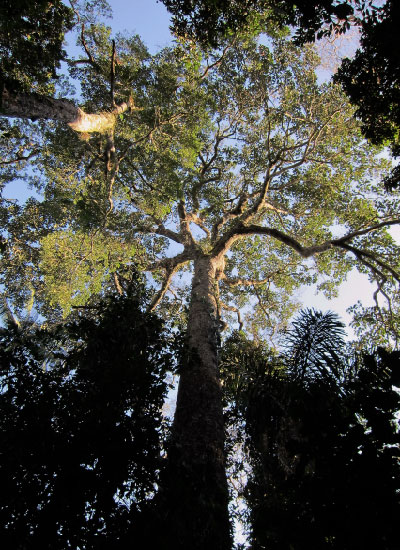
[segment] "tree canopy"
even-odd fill
[[[338,2],[331,0],[247,0],[240,2],[233,0],[161,0],[173,16],[172,21],[172,28],[178,35],[192,38],[206,46],[217,46],[228,36],[249,26],[258,25],[259,30],[270,20],[276,25],[294,25],[297,29],[297,37],[299,41],[314,41],[315,33],[320,37],[331,32],[342,32],[349,28],[350,22],[354,20],[355,13],[360,11],[364,13],[368,8],[375,10],[372,0],[342,0]]]
[[[86,142],[61,126],[46,124],[44,137],[37,137],[37,125],[31,125],[32,141],[37,140],[36,174],[27,179],[44,192],[44,201],[31,200],[23,207],[13,205],[7,210],[9,235],[4,256],[4,280],[10,296],[20,308],[33,292],[44,314],[55,306],[68,313],[72,305],[81,305],[117,272],[123,285],[124,270],[134,255],[136,264],[152,273],[161,287],[153,302],[154,308],[166,294],[173,276],[186,270],[199,252],[226,259],[217,274],[220,315],[235,316],[247,301],[245,291],[255,298],[251,321],[256,335],[258,321],[273,331],[279,316],[294,311],[287,300],[295,287],[316,280],[318,271],[328,276],[335,271],[335,282],[327,280],[321,286],[328,293],[334,293],[338,283],[357,261],[384,285],[396,278],[397,249],[384,227],[397,222],[395,198],[385,201],[373,179],[388,167],[362,139],[350,109],[337,86],[330,84],[318,85],[314,72],[319,60],[311,47],[300,50],[279,37],[272,47],[257,44],[252,39],[227,47],[226,53],[202,61],[200,50],[187,50],[182,46],[166,50],[151,59],[138,38],[120,39],[116,46],[120,60],[116,68],[116,97],[123,102],[134,91],[135,109],[116,118],[115,125],[107,135],[92,134]],[[73,65],[73,76],[82,78],[83,96],[92,110],[105,110],[110,103],[109,67],[113,46],[105,29],[93,28],[86,38],[97,64]],[[165,298],[175,308],[184,297],[182,284]],[[334,235],[334,224],[342,226],[342,234]],[[176,252],[166,255],[172,241]],[[313,265],[303,260],[314,256]]]
[[[355,114],[362,122],[363,134],[374,143],[388,145],[395,156],[399,157],[399,130],[398,97],[400,65],[396,45],[397,30],[400,19],[399,4],[394,0],[386,0],[381,4],[366,0],[348,0],[337,2],[330,0],[301,1],[283,0],[279,2],[268,0],[251,0],[239,3],[231,0],[208,1],[162,0],[172,15],[172,28],[178,35],[189,37],[202,43],[205,47],[218,45],[225,38],[246,27],[252,28],[257,32],[269,25],[291,25],[295,30],[294,40],[298,43],[312,42],[316,39],[345,32],[352,26],[358,26],[361,35],[360,46],[353,59],[344,59],[335,77],[357,109]],[[399,171],[395,168],[391,175],[385,179],[385,185],[390,190],[398,185]]]

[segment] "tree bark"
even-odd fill
[[[218,266],[218,261],[201,255],[194,262],[194,274],[192,286],[186,347],[186,356],[181,369],[176,409],[172,430],[172,436],[168,454],[168,463],[165,492],[165,502],[168,508],[166,523],[168,527],[171,547],[178,549],[203,549],[228,550],[232,546],[228,509],[228,491],[225,467],[223,410],[221,388],[218,369],[218,336],[219,330],[214,289],[216,270]]]
[[[3,89],[0,115],[6,117],[25,118],[34,120],[38,119],[53,120],[65,123],[74,131],[88,133],[96,132],[103,133],[110,129],[114,126],[116,115],[120,114],[132,107],[131,102],[125,102],[108,112],[103,112],[96,114],[88,114],[67,99],[58,99],[37,94],[12,94]]]

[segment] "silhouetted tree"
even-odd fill
[[[143,299],[132,293],[126,297],[109,298],[73,322],[52,332],[40,330],[24,332],[15,325],[1,330],[0,341],[1,380],[0,409],[1,413],[0,428],[2,441],[0,531],[3,548],[17,549],[116,548],[135,526],[137,516],[155,491],[161,464],[161,440],[163,436],[162,407],[166,392],[165,371],[171,365],[167,338],[161,322],[154,314],[143,314]]]
[[[357,107],[356,116],[362,120],[362,129],[366,137],[374,144],[384,144],[390,147],[395,157],[400,157],[400,57],[398,53],[397,42],[398,31],[400,22],[400,3],[395,0],[387,0],[382,8],[377,12],[372,12],[361,22],[361,44],[353,59],[345,59],[338,71],[336,78],[342,85],[351,102]],[[386,187],[390,189],[398,186],[400,179],[400,170],[396,167],[385,181]]]
[[[343,0],[336,2],[328,0],[243,0],[239,2],[235,0],[161,0],[172,15],[172,30],[180,36],[189,37],[199,42],[205,47],[209,46],[216,47],[228,37],[239,31],[252,26],[256,29],[262,30],[263,26],[269,22],[282,26],[290,24],[296,26],[298,39],[302,42],[307,41],[313,41],[317,32],[320,36],[333,32],[343,32],[349,27],[354,18],[355,8],[362,12],[373,5],[372,0]]]
[[[400,511],[399,491],[399,435],[395,415],[399,407],[399,395],[391,387],[399,383],[400,354],[379,349],[373,354],[351,358],[347,355],[340,324],[334,313],[322,314],[308,310],[299,317],[289,333],[287,355],[275,358],[239,335],[228,344],[225,364],[231,368],[237,361],[244,372],[228,379],[228,398],[232,431],[239,425],[245,424],[246,444],[250,466],[245,493],[250,517],[252,548],[285,549],[327,548],[352,549],[369,546],[393,550],[398,547],[397,518]]]

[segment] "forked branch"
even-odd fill
[[[239,330],[240,332],[243,328],[243,322],[239,308],[227,304],[221,301],[219,303],[221,308],[226,310],[229,311],[236,313],[239,326]]]
[[[161,301],[168,290],[170,286],[173,276],[176,272],[178,270],[178,266],[171,265],[169,268],[166,268],[166,275],[163,281],[160,289],[155,295],[148,308],[149,313],[150,312],[154,311]]]
[[[372,270],[374,275],[380,278],[385,277],[381,270],[388,272],[396,281],[400,282],[400,274],[388,264],[384,262],[373,252],[352,246],[348,242],[359,236],[367,234],[386,226],[400,224],[400,219],[380,223],[370,227],[354,231],[338,239],[332,239],[320,244],[309,246],[302,246],[300,242],[290,235],[274,228],[252,225],[248,225],[238,224],[238,226],[230,230],[214,247],[212,254],[215,258],[226,254],[235,241],[239,240],[248,236],[257,235],[262,235],[269,236],[285,244],[297,252],[302,258],[307,258],[327,251],[334,248],[338,248],[353,253],[361,262]]]

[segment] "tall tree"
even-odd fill
[[[31,180],[44,194],[43,202],[31,200],[23,207],[14,206],[7,213],[2,275],[10,305],[19,309],[34,296],[37,309],[44,315],[56,316],[84,303],[111,283],[122,292],[131,263],[152,275],[154,294],[150,309],[158,308],[170,316],[175,313],[187,328],[164,492],[165,498],[174,504],[166,520],[176,548],[230,548],[227,484],[225,470],[223,411],[218,368],[218,347],[224,312],[241,326],[245,320],[256,338],[262,331],[271,336],[292,313],[291,292],[301,284],[315,281],[319,272],[326,277],[320,286],[329,294],[334,293],[338,283],[356,263],[378,280],[379,290],[387,293],[397,280],[398,250],[385,227],[398,223],[395,198],[386,202],[371,178],[387,166],[364,141],[353,118],[353,113],[336,85],[318,85],[315,73],[318,60],[313,48],[298,49],[278,36],[267,47],[245,36],[204,58],[193,45],[180,44],[151,58],[138,37],[110,39],[110,30],[95,24],[84,35],[85,58],[71,63],[73,77],[81,79],[83,107],[98,112],[132,98],[136,108],[113,116],[113,124],[104,133],[94,132],[82,139],[62,125],[44,120],[41,148]]]

